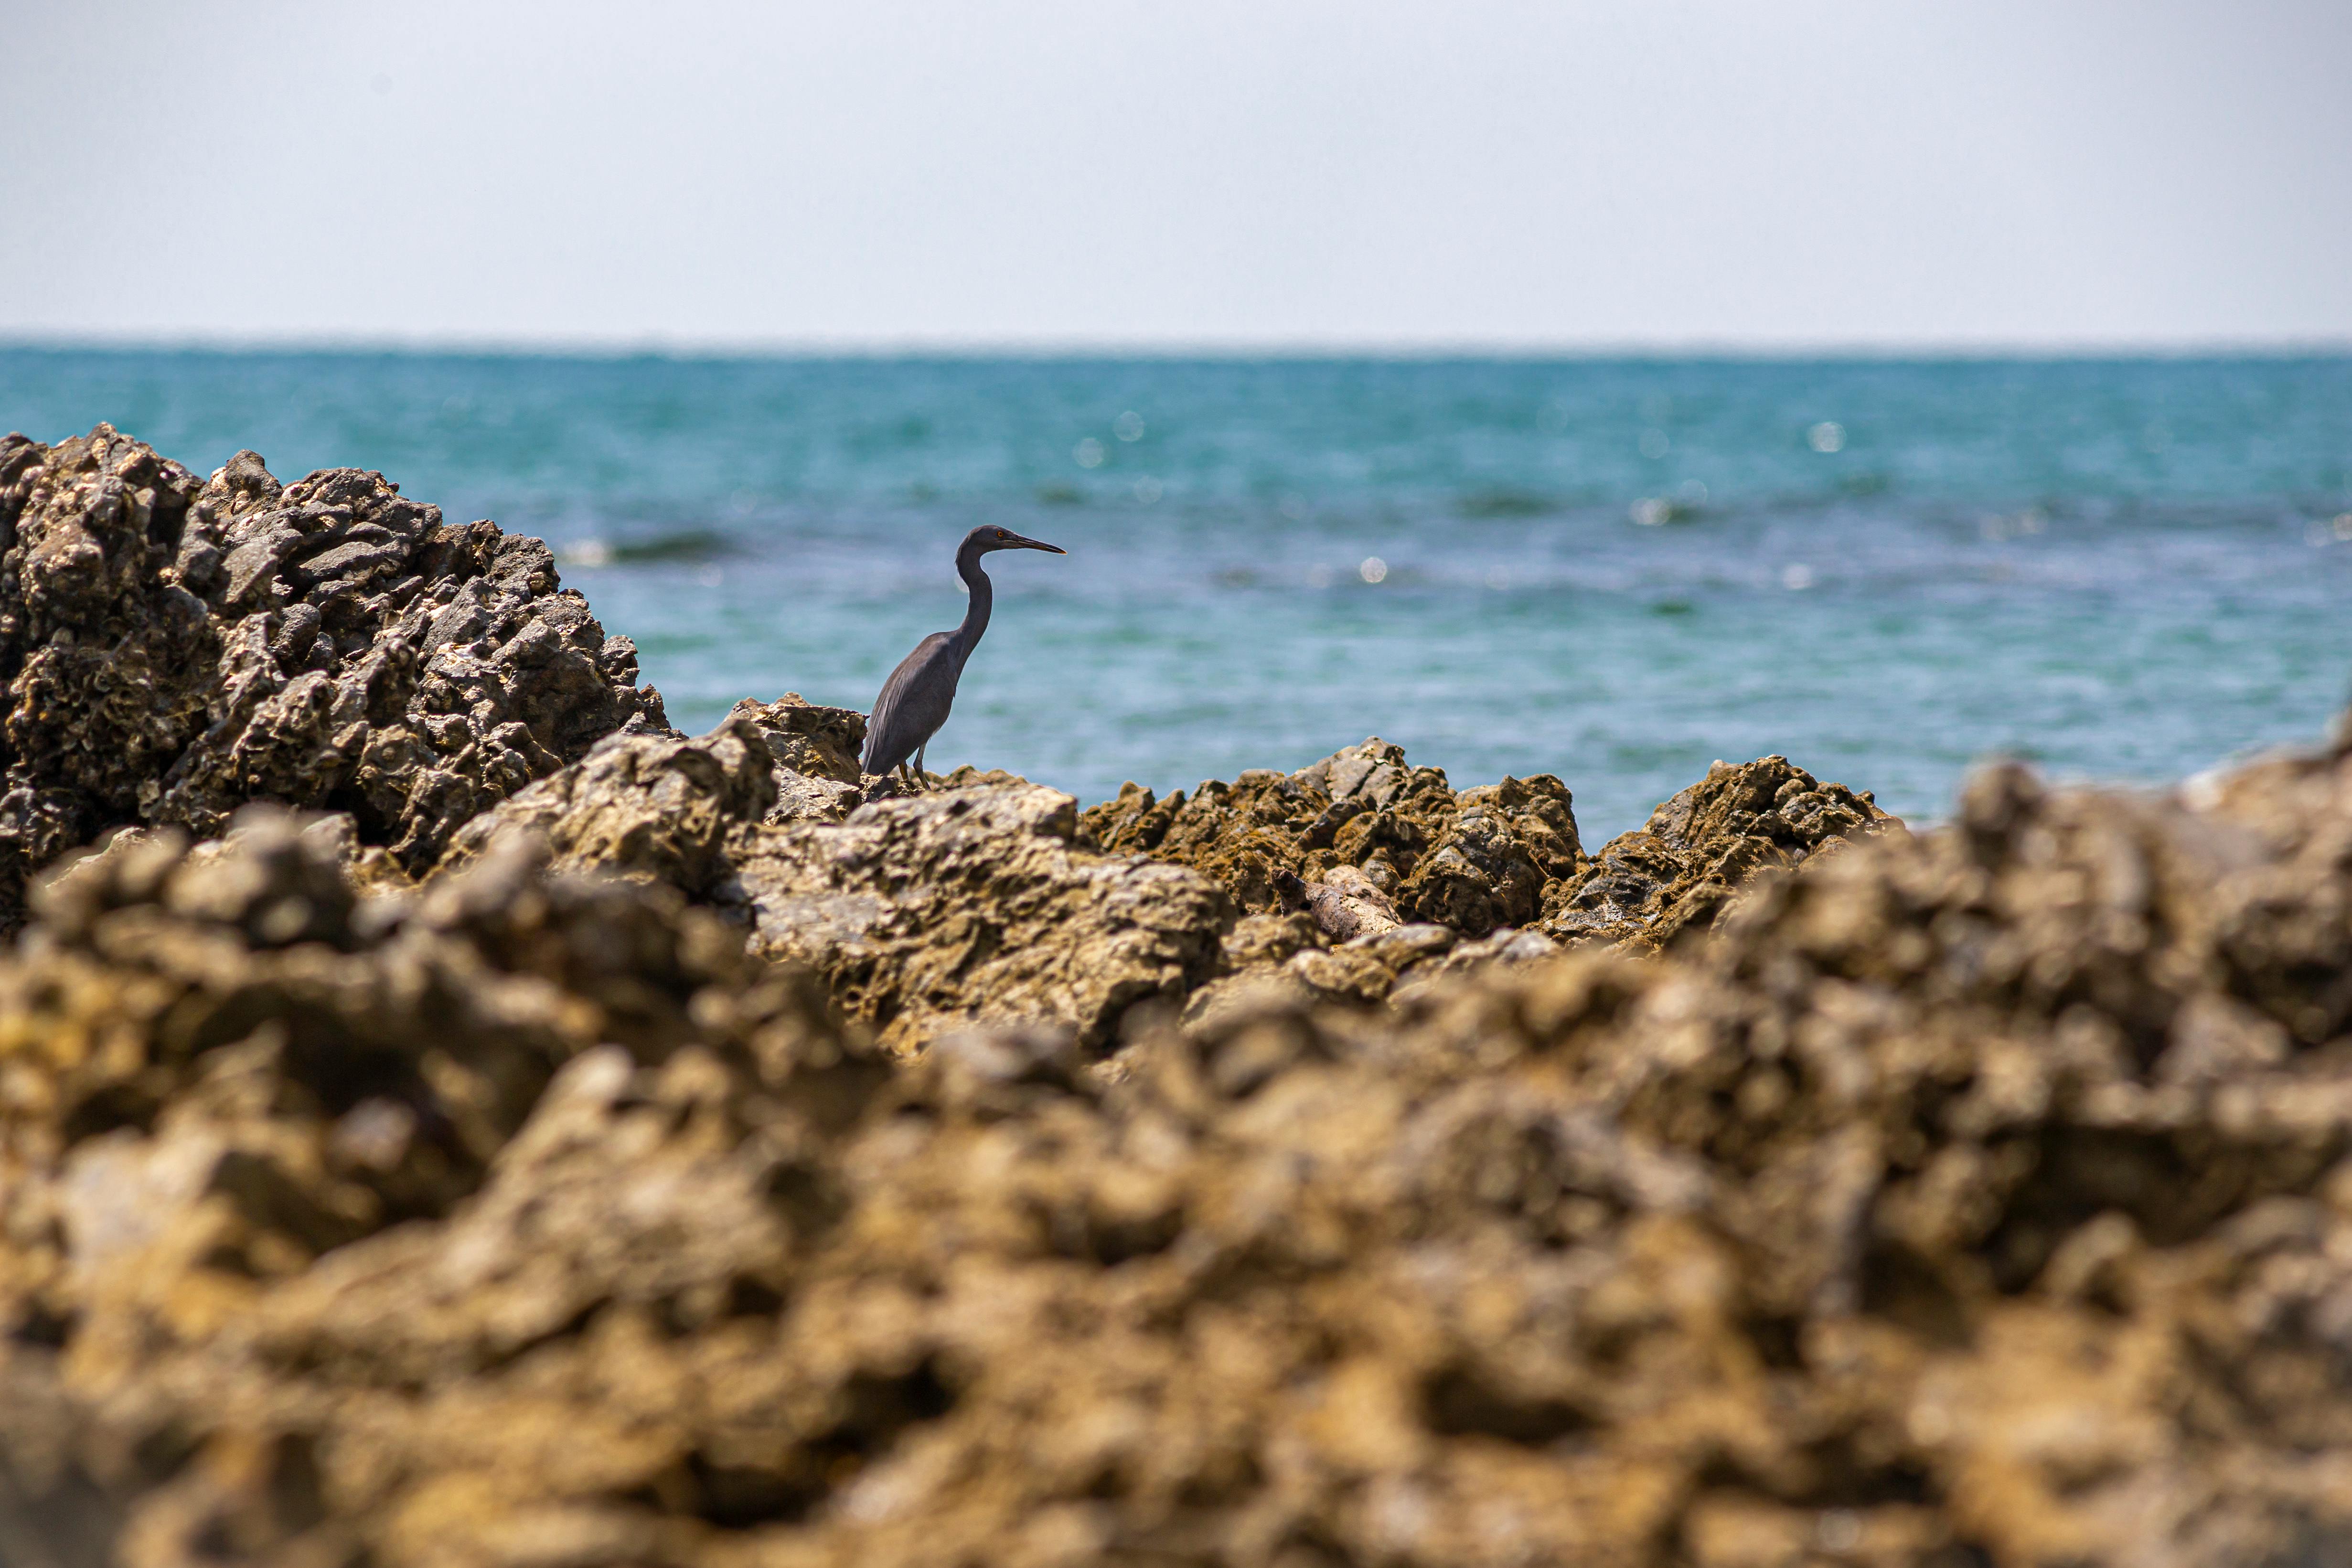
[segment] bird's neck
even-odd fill
[[[992,586],[989,578],[980,566],[979,552],[960,552],[957,559],[958,574],[968,588],[967,612],[953,639],[961,655],[967,656],[982,637],[989,622],[992,607]]]

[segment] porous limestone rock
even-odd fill
[[[1297,905],[1300,887],[1326,881],[1337,867],[1360,874],[1404,917],[1442,924],[1475,936],[1535,919],[1548,882],[1573,873],[1580,856],[1570,793],[1556,779],[1542,775],[1454,794],[1441,769],[1410,768],[1402,748],[1374,737],[1292,774],[1252,769],[1230,784],[1213,780],[1162,799],[1132,783],[1084,815],[1084,832],[1103,848],[1189,864],[1223,885],[1247,912],[1261,913]]]
[[[1151,1023],[1106,1062],[1062,1027],[952,1027],[914,1061],[888,1063],[820,1011],[808,980],[747,963],[724,925],[657,885],[543,874],[509,839],[466,872],[388,901],[336,891],[339,858],[299,823],[264,819],[206,855],[162,832],[119,841],[56,879],[0,977],[0,1547],[11,1563],[372,1563],[382,1568],[1133,1563],[1733,1568],[1805,1563],[2273,1568],[2352,1553],[2352,755],[2269,763],[2168,796],[2047,789],[2021,768],[1979,775],[1944,830],[1868,835],[1751,885],[1706,936],[1646,959],[1599,948],[1418,984],[1384,1010],[1268,995],[1181,1030]],[[845,823],[756,830],[859,856],[881,838],[1011,896],[1027,885],[973,860],[1053,805],[1003,784],[878,803]],[[1339,953],[1304,912],[1243,920],[1226,944],[1236,970]],[[1005,817],[953,853],[957,818]]]
[[[1300,901],[1323,934],[1337,943],[1394,930],[1403,924],[1390,895],[1358,867],[1343,864],[1326,870],[1319,881],[1284,887],[1283,891]]]
[[[177,825],[216,835],[237,806],[255,800],[349,812],[363,842],[383,846],[413,871],[430,863],[462,823],[623,728],[666,731],[657,694],[636,686],[635,650],[626,638],[607,638],[577,592],[562,590],[547,548],[480,521],[457,528],[375,474],[341,468],[283,486],[247,451],[205,481],[105,424],[51,448],[16,435],[0,438],[0,659],[6,712],[0,721],[0,926],[16,924],[23,881],[34,869],[116,824]]]
[[[1453,792],[1440,769],[1410,768],[1402,748],[1374,737],[1290,775],[1258,769],[1161,799],[1135,784],[1084,814],[1082,831],[1103,847],[1190,865],[1223,885],[1248,913],[1311,907],[1335,941],[1369,931],[1332,877],[1360,878],[1400,921],[1440,925],[1471,938],[1539,925],[1554,943],[1612,942],[1654,951],[1685,930],[1706,929],[1733,894],[1761,871],[1786,867],[1855,834],[1876,831],[1894,822],[1864,795],[1820,782],[1778,756],[1733,768],[1717,763],[1706,779],[1660,807],[1644,831],[1622,835],[1591,858],[1581,848],[1569,789],[1549,774]]]
[[[1820,781],[1781,756],[1739,765],[1715,763],[1706,778],[1659,806],[1644,827],[1618,836],[1575,873],[1545,887],[1541,900],[1543,932],[1561,944],[1614,943],[1640,952],[1661,949],[1685,932],[1707,928],[1739,890],[1763,872],[1786,869],[1859,836],[1901,829],[1901,823],[1878,809],[1870,794]]]
[[[1185,1030],[1213,1029],[1242,1014],[1319,1003],[1366,1009],[1412,993],[1398,987],[1408,977],[1415,986],[1490,962],[1524,962],[1559,950],[1537,933],[1500,930],[1485,938],[1465,941],[1453,928],[1431,923],[1398,924],[1352,867],[1340,866],[1304,890],[1305,912],[1285,915],[1244,915],[1222,944],[1216,977],[1190,994],[1180,1019]]]
[[[494,1452],[562,1407],[530,1391],[553,1346],[625,1316],[698,1333],[777,1300],[840,1206],[823,1151],[884,1082],[880,1060],[830,1022],[814,981],[749,960],[730,926],[661,887],[547,873],[518,839],[423,894],[368,902],[343,885],[337,848],[291,818],[245,813],[229,842],[203,854],[168,828],[68,866],[35,896],[38,921],[0,970],[0,1552],[11,1565],[322,1561],[435,1548],[498,1515],[467,1511],[465,1477],[509,1471]],[[564,1427],[580,1475],[610,1474],[624,1421]]]
[[[13,434],[0,439],[0,676],[6,682],[0,727],[0,926],[17,924],[25,877],[59,854],[85,842],[107,823],[137,821],[158,800],[166,771],[204,727],[221,638],[207,607],[177,580],[173,553],[201,483],[184,468],[101,426],[89,436],[48,448]]]
[[[866,803],[839,823],[811,822],[759,829],[740,836],[734,851],[735,873],[762,954],[803,962],[825,977],[849,1017],[870,1024],[891,1049],[910,1052],[943,1030],[974,1019],[1046,1021],[1070,1029],[1089,1048],[1107,1044],[1128,1009],[1150,998],[1175,1003],[1210,971],[1232,908],[1215,886],[1191,872],[1131,857],[1106,857],[1079,847],[1074,801],[1045,787],[1012,782],[982,784]]]
[[[1285,876],[1317,882],[1329,867],[1343,864],[1363,870],[1383,892],[1394,892],[1454,815],[1454,799],[1441,770],[1407,768],[1402,749],[1374,738],[1294,774],[1250,769],[1230,784],[1215,780],[1160,799],[1130,782],[1115,800],[1088,810],[1083,827],[1087,837],[1108,851],[1136,852],[1193,867],[1226,888],[1244,910],[1257,914],[1284,908]]]
[[[776,821],[777,781],[813,779],[772,762],[769,730],[747,704],[709,735],[692,739],[620,735],[465,826],[439,866],[448,873],[517,835],[544,846],[558,870],[597,870],[662,882],[747,924],[761,953],[805,962],[826,978],[839,1005],[899,1051],[913,1052],[943,1030],[978,1019],[1052,1024],[1073,1030],[1092,1048],[1107,1047],[1129,1007],[1154,997],[1173,1006],[1213,971],[1231,906],[1214,886],[1180,869],[1093,853],[1076,844],[1070,798],[1011,778],[943,784],[900,795],[884,779],[866,780],[877,797],[843,820]]]
[[[865,800],[859,763],[866,734],[866,716],[855,711],[814,706],[790,691],[775,702],[763,704],[749,697],[739,702],[729,717],[749,719],[762,734],[773,757],[776,800],[763,820],[777,823],[797,821],[837,821]]]
[[[1568,789],[1547,774],[1454,792],[1438,769],[1410,768],[1402,748],[1374,737],[1290,775],[1259,770],[1160,800],[1136,784],[1083,815],[1082,833],[1103,847],[1190,865],[1220,883],[1250,914],[1306,910],[1320,936],[1309,946],[1350,950],[1339,958],[1296,953],[1276,965],[1224,960],[1213,988],[1188,1001],[1185,1017],[1195,1023],[1247,996],[1377,1002],[1403,973],[1440,956],[1436,950],[1390,948],[1377,964],[1361,943],[1398,925],[1433,926],[1474,940],[1449,946],[1421,980],[1492,961],[1524,962],[1565,945],[1607,942],[1654,951],[1684,931],[1703,929],[1758,872],[1793,865],[1822,847],[1892,822],[1864,796],[1817,782],[1780,758],[1724,768],[1661,807],[1645,832],[1620,836],[1595,861],[1582,852]]]
[[[777,801],[777,769],[761,727],[738,712],[703,737],[611,735],[576,763],[532,785],[470,821],[454,837],[439,868],[460,868],[509,833],[530,833],[549,847],[558,869],[606,871],[662,881],[689,894],[709,896],[731,873],[727,848],[735,831],[767,816]]]

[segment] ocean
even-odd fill
[[[1070,552],[992,556],[997,612],[929,762],[1008,768],[1095,801],[1131,779],[1162,791],[1251,768],[1292,768],[1375,733],[1463,785],[1540,771],[1568,782],[1589,844],[1631,826],[1712,761],[1780,753],[1917,821],[1939,818],[1973,760],[2017,755],[2061,779],[2164,781],[2269,747],[2314,741],[2352,694],[2352,357],[2063,360],[679,358],[0,348],[0,426],[51,441],[106,420],[203,473],[249,446],[283,479],[331,465],[381,469],[410,496],[548,539],[609,631],[630,634],[681,728],[705,728],[744,695],[865,707],[898,657],[963,612],[950,555],[969,527],[997,522]]]

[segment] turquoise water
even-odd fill
[[[950,551],[974,522],[998,521],[1072,553],[996,557],[997,615],[929,762],[1004,767],[1096,800],[1131,778],[1163,789],[1252,767],[1295,767],[1376,731],[1464,783],[1545,769],[1569,781],[1590,839],[1625,828],[1713,760],[1780,751],[1912,817],[1939,815],[1969,760],[1997,751],[2034,758],[2057,775],[2158,780],[2323,731],[2352,678],[2352,359],[2083,361],[740,360],[0,350],[0,425],[51,440],[106,418],[201,471],[251,445],[284,477],[331,464],[377,468],[447,512],[548,537],[609,628],[633,635],[681,727],[703,727],[740,695],[782,692],[862,709],[898,656],[962,613]]]

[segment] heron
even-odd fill
[[[870,719],[862,768],[868,775],[886,774],[912,759],[916,778],[921,777],[926,746],[948,718],[963,666],[987,628],[992,605],[992,586],[979,561],[986,552],[1009,549],[1032,549],[1066,555],[1061,548],[1021,536],[998,526],[974,528],[962,541],[956,554],[957,571],[970,591],[966,614],[958,630],[926,636],[887,678],[876,702]]]

